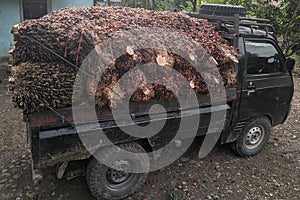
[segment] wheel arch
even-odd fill
[[[229,130],[226,131],[222,133],[221,140],[221,144],[229,143],[234,142],[238,139],[241,133],[241,132],[248,123],[250,123],[256,119],[260,118],[264,118],[268,120],[270,123],[272,128],[273,124],[273,119],[271,115],[269,114],[265,114],[267,115],[263,115],[255,117],[250,118],[247,120],[245,120],[239,121],[231,125]]]
[[[272,127],[274,123],[273,120],[272,116],[269,114],[263,116],[261,117],[267,118],[270,122],[270,123]]]
[[[271,134],[272,122],[269,116],[262,116],[260,117],[256,117],[249,120],[245,124],[241,130],[242,131],[239,131],[235,141],[232,142],[231,145],[234,152],[241,156],[253,156],[258,154],[265,146],[266,145],[270,135]]]

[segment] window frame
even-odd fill
[[[20,22],[23,22],[24,20],[24,11],[23,4],[23,0],[19,0],[19,10]],[[52,0],[47,0],[47,13],[53,12],[52,11]]]
[[[286,72],[285,63],[286,60],[284,55],[282,51],[278,45],[273,39],[265,38],[259,38],[245,37],[244,40],[244,56],[245,58],[244,63],[245,69],[244,67],[244,72],[246,76],[263,76],[272,75],[281,74]],[[248,64],[246,56],[247,51],[246,42],[248,41],[260,43],[268,43],[274,46],[277,51],[278,51],[279,59],[281,63],[282,67],[282,71],[270,73],[252,74],[248,74]]]

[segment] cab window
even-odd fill
[[[283,65],[281,63],[279,56],[280,55],[278,51],[273,44],[267,42],[245,41],[246,54],[247,72],[249,74],[265,74],[282,72]]]

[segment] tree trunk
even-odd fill
[[[193,0],[193,12],[196,12],[197,8],[197,0]]]
[[[125,7],[126,0],[122,0],[122,7]]]
[[[142,3],[142,8],[146,8],[147,4],[147,0],[142,0],[141,5]]]
[[[152,0],[152,10],[156,10],[156,0]]]

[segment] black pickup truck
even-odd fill
[[[295,60],[285,57],[278,45],[277,40],[274,35],[274,30],[267,19],[246,19],[243,7],[229,6],[206,5],[199,13],[188,13],[194,17],[204,18],[216,23],[216,28],[231,44],[236,46],[240,55],[240,60],[236,68],[238,82],[236,88],[226,89],[227,100],[225,104],[214,106],[208,105],[183,112],[175,111],[168,113],[166,125],[163,132],[150,138],[137,138],[122,134],[108,112],[102,112],[98,117],[98,121],[86,120],[88,125],[98,124],[101,129],[106,130],[107,135],[114,145],[99,148],[99,152],[119,162],[120,158],[116,155],[115,144],[122,148],[140,152],[150,152],[154,149],[158,149],[169,143],[178,122],[178,116],[189,118],[200,115],[200,123],[197,133],[198,137],[207,133],[211,113],[226,112],[225,124],[219,140],[222,144],[231,143],[234,150],[241,156],[252,156],[258,154],[265,146],[271,132],[271,127],[281,124],[285,121],[289,113],[294,90],[293,80],[291,72],[295,64]],[[108,167],[98,162],[85,147],[82,143],[76,129],[72,124],[73,119],[71,107],[55,112],[51,110],[37,113],[24,113],[24,121],[26,122],[29,141],[31,147],[34,181],[42,178],[41,169],[51,166],[55,166],[57,170],[57,177],[61,178],[68,175],[68,170],[73,162],[78,162],[86,175],[88,184],[93,195],[99,199],[121,199],[134,193],[145,181],[148,173],[128,173]],[[135,113],[134,120],[137,124],[148,124],[150,119],[145,113]],[[155,121],[165,118],[157,113]],[[126,166],[131,164],[127,161],[134,158],[124,158]],[[220,12],[206,13],[213,10]]]

